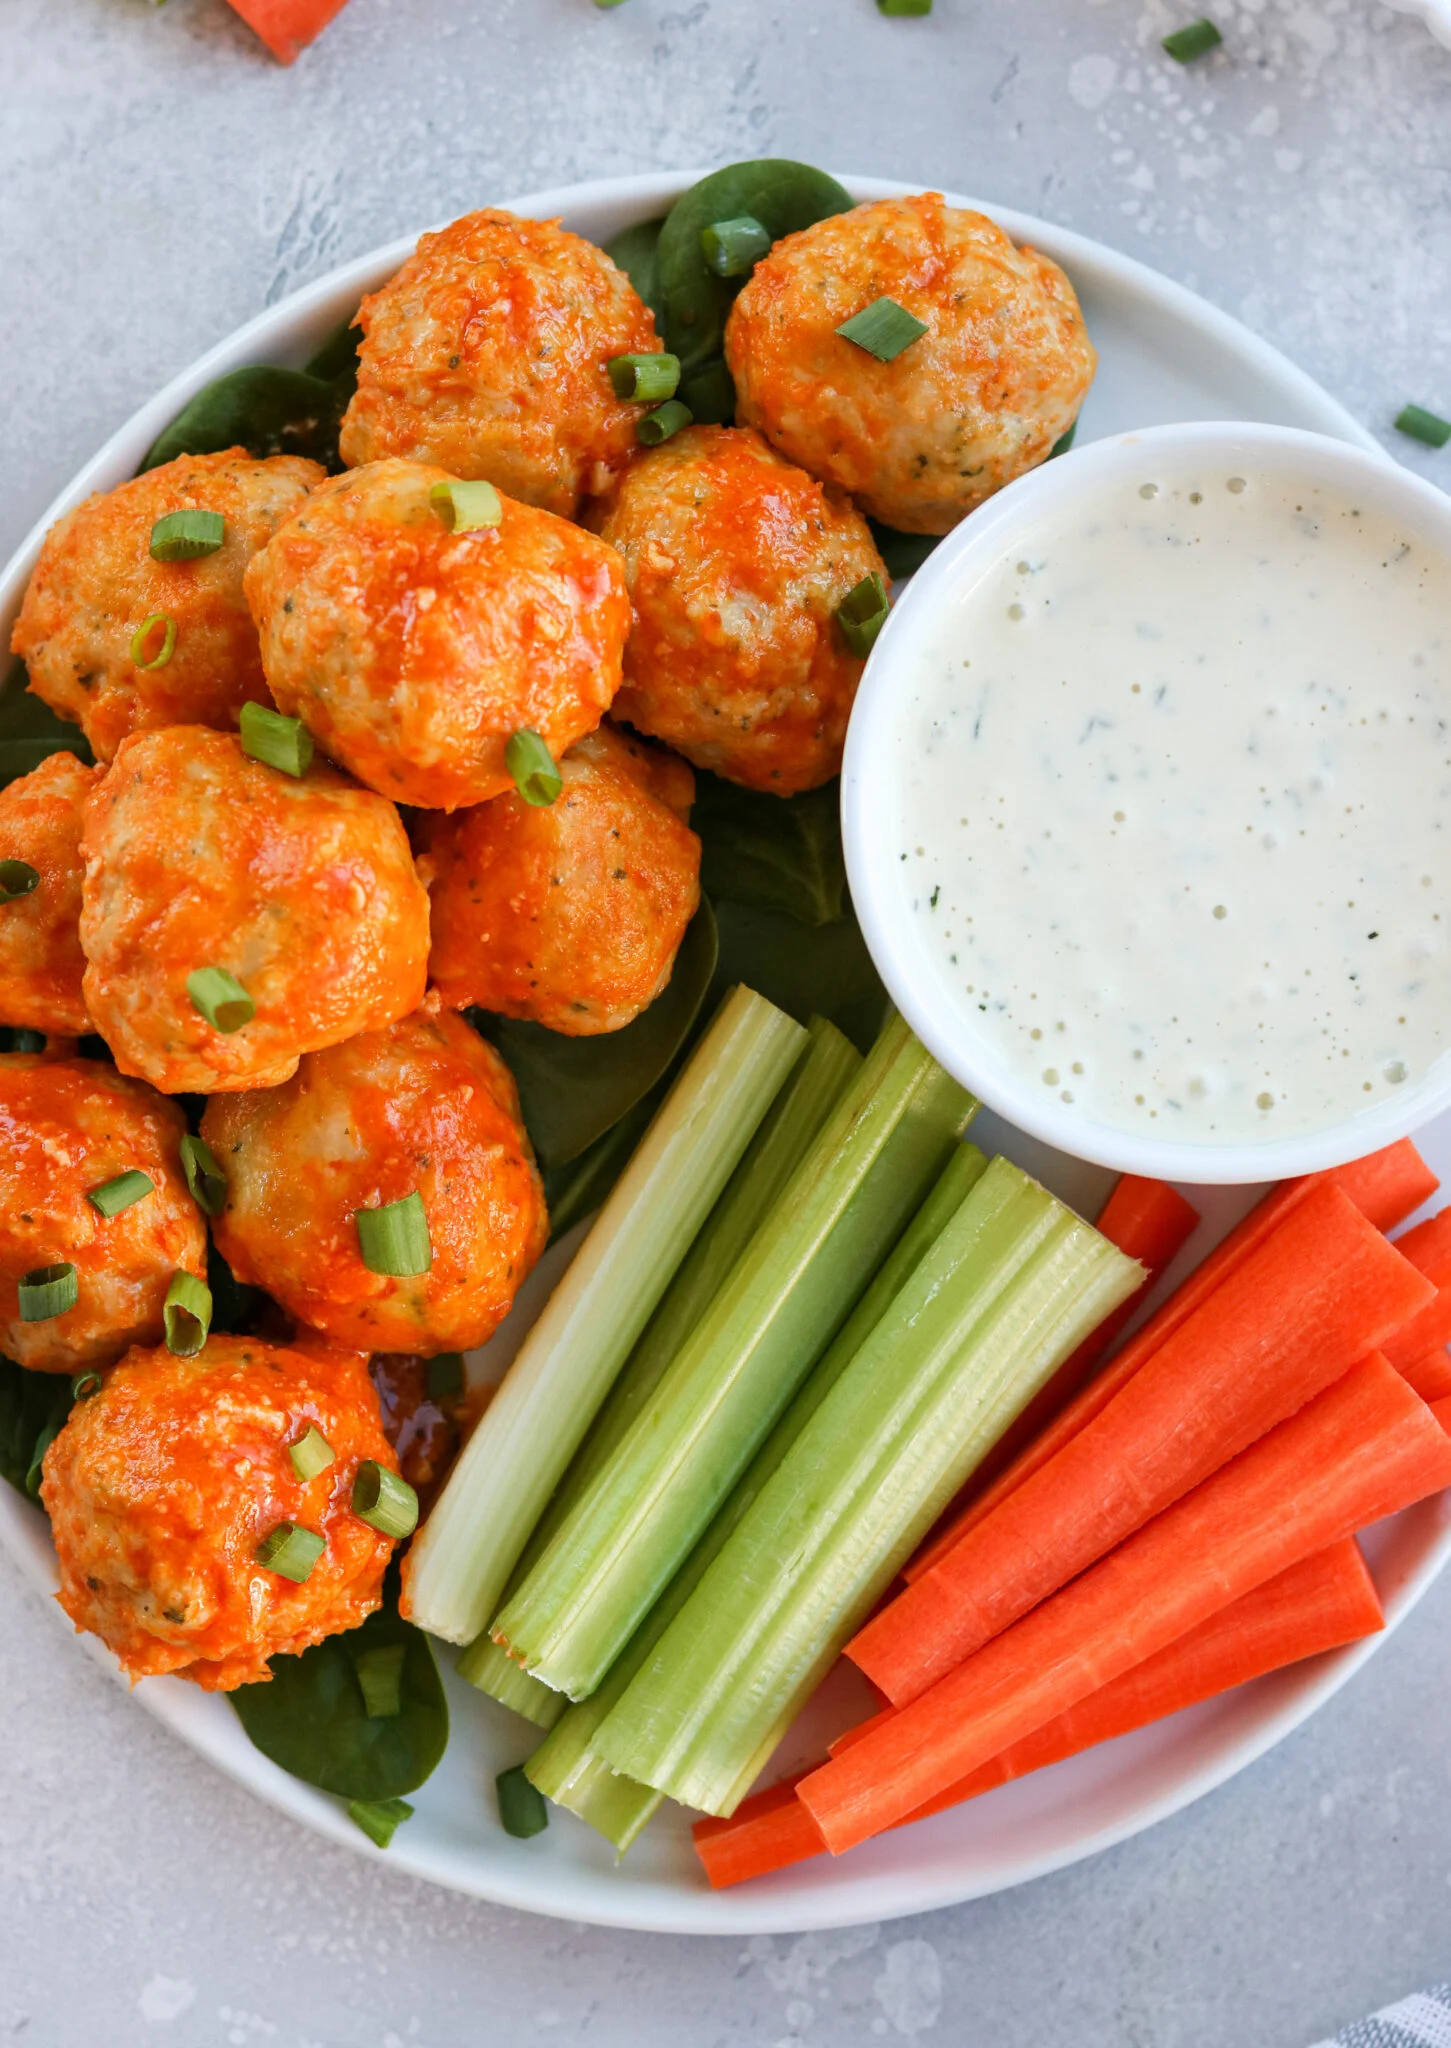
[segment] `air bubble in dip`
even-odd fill
[[[1140,487],[1139,492],[1140,497],[1147,500],[1155,498],[1159,493],[1159,485],[1152,483],[1146,483]]]

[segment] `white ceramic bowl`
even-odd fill
[[[1154,428],[1104,439],[1022,477],[979,509],[934,551],[897,606],[871,655],[850,721],[842,788],[843,826],[852,898],[875,963],[894,1000],[919,1037],[952,1074],[1013,1125],[1057,1147],[1115,1169],[1191,1183],[1263,1182],[1340,1164],[1408,1135],[1451,1105],[1451,1018],[1446,1019],[1447,1049],[1422,1076],[1374,1106],[1307,1133],[1247,1143],[1175,1141],[1144,1137],[1063,1107],[1046,1091],[1026,1085],[958,1005],[946,1000],[940,972],[903,903],[898,842],[902,809],[895,789],[903,708],[945,613],[991,566],[1015,554],[1044,516],[1091,508],[1151,464],[1161,482],[1215,471],[1251,470],[1346,492],[1390,515],[1429,546],[1451,557],[1451,499],[1380,454],[1291,428],[1214,421]]]

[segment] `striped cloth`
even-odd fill
[[[1315,2048],[1451,2048],[1451,1984],[1442,1984],[1408,1997],[1368,2017],[1353,2022],[1332,2038],[1315,2044]]]

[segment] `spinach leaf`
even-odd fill
[[[0,1476],[29,1499],[38,1499],[41,1457],[67,1417],[72,1401],[71,1380],[68,1375],[27,1370],[7,1358],[0,1358]]]
[[[261,1289],[238,1280],[209,1235],[207,1249],[207,1283],[212,1295],[211,1329],[219,1333],[253,1335],[259,1315],[270,1306],[270,1297]]]
[[[350,398],[356,387],[358,368],[358,352],[363,333],[353,318],[343,323],[330,334],[304,366],[305,374],[347,391]]]
[[[623,230],[604,245],[605,252],[626,275],[640,298],[654,315],[658,328],[664,316],[658,286],[658,247],[663,221],[655,220],[636,224]]]
[[[72,751],[85,765],[93,765],[94,756],[79,727],[61,719],[40,698],[27,689],[27,671],[18,657],[11,665],[0,693],[0,788],[30,772],[50,755],[59,751]]]
[[[140,467],[144,472],[184,455],[218,452],[239,445],[259,459],[285,453],[309,457],[335,472],[341,468],[337,434],[351,394],[351,380],[345,377],[329,382],[303,371],[248,365],[224,376],[201,390],[155,441]]]
[[[846,876],[839,817],[839,786],[837,781],[790,798],[750,790],[698,770],[691,824],[702,839],[702,887],[714,898],[783,911],[810,926],[829,924],[842,918]]]
[[[550,1226],[550,1244],[565,1235],[574,1225],[600,1207],[621,1175],[672,1081],[676,1062],[670,1070],[604,1134],[571,1161],[544,1171],[543,1179]]]
[[[741,981],[804,1023],[817,1013],[835,1023],[864,1053],[869,1049],[889,1009],[889,999],[874,967],[856,921],[849,908],[839,922],[811,927],[777,910],[723,901],[718,905],[719,955],[713,998]]]
[[[906,533],[869,519],[872,536],[889,574],[894,581],[905,578],[916,572],[939,544],[942,536]]]

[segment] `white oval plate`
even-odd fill
[[[455,1724],[448,1752],[387,1854],[393,1866],[499,1903],[562,1917],[645,1930],[733,1934],[803,1930],[905,1915],[991,1893],[1071,1863],[1128,1837],[1221,1784],[1297,1726],[1371,1654],[1379,1638],[1261,1682],[834,1860],[825,1857],[737,1891],[710,1893],[692,1853],[686,1816],[670,1808],[617,1868],[607,1844],[571,1816],[554,1810],[547,1834],[527,1843],[507,1838],[494,1818],[491,1779],[533,1746],[526,1725],[448,1675]],[[1063,264],[1077,288],[1101,363],[1079,430],[1089,438],[1178,419],[1267,419],[1375,446],[1349,414],[1273,349],[1196,296],[1110,249],[1010,210],[984,205],[1012,236],[1039,246]],[[338,270],[239,329],[140,409],[65,489],[0,577],[0,631],[7,637],[45,527],[88,493],[129,478],[157,434],[206,381],[253,361],[297,364],[411,252],[413,241],[398,242]],[[252,1748],[226,1702],[175,1679],[150,1679],[135,1688],[135,1698],[219,1768],[285,1813],[362,1854],[375,1854],[335,1801],[288,1777]],[[601,181],[506,201],[522,214],[555,216],[596,241],[662,212],[698,172]],[[1441,1498],[1383,1525],[1366,1547],[1393,1627],[1451,1555],[1451,1505]],[[1109,1177],[1011,1131],[983,1113],[973,1134],[990,1149],[1004,1149],[1070,1201],[1091,1206]],[[55,1567],[45,1518],[0,1484],[0,1542],[42,1593],[55,1590]],[[512,1351],[558,1267],[558,1252],[533,1277],[489,1357],[496,1368]],[[1250,1190],[1196,1190],[1207,1220],[1191,1251],[1195,1260],[1249,1202]],[[1451,1118],[1421,1134],[1430,1164],[1451,1179]],[[862,200],[918,189],[877,180],[845,180]],[[92,1638],[84,1647],[114,1674],[114,1660]],[[787,1744],[805,1762],[809,1744]]]

